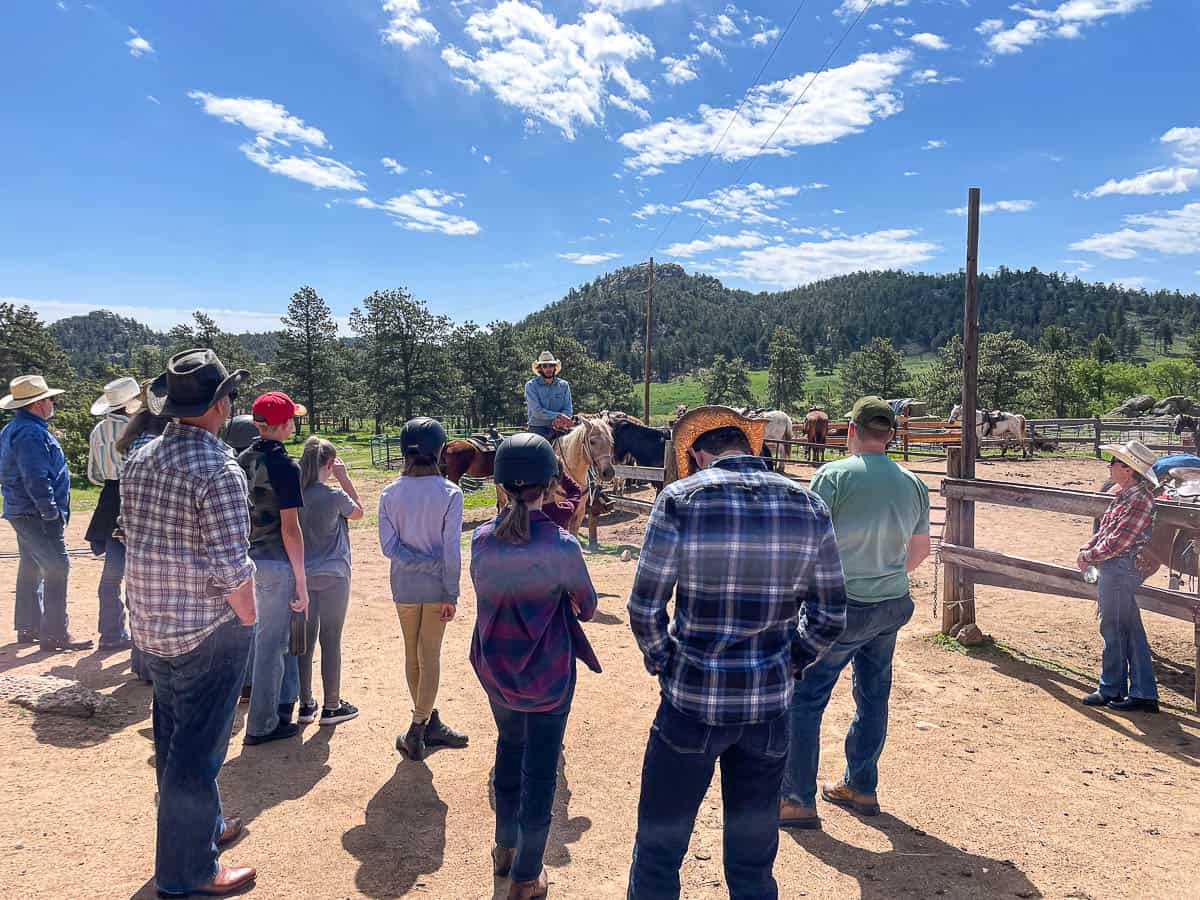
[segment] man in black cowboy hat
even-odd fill
[[[135,644],[144,652],[154,685],[153,731],[159,796],[155,882],[161,895],[226,894],[252,883],[255,869],[230,867],[218,861],[219,848],[235,839],[243,829],[241,819],[223,816],[216,777],[224,761],[255,623],[254,566],[249,557],[249,524],[246,475],[217,436],[230,417],[236,390],[249,375],[244,369],[229,374],[212,349],[194,349],[175,355],[149,389],[148,404],[152,413],[174,417],[162,435],[143,447],[126,463],[121,476],[121,519],[127,550],[127,587]]]

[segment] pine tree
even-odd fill
[[[42,374],[50,381],[60,381],[65,383],[74,375],[66,355],[33,309],[27,305],[19,306],[6,302],[0,302],[0,382],[7,392],[8,382],[16,376],[26,374]]]
[[[319,415],[333,390],[333,348],[338,338],[337,327],[328,304],[314,289],[306,285],[293,294],[286,315],[282,317],[284,329],[279,338],[279,347],[274,363],[275,372],[303,401],[308,409],[309,432],[314,434],[319,428]]]
[[[804,397],[807,363],[794,333],[784,326],[777,326],[772,336],[768,350],[769,366],[767,403],[772,408],[787,411],[797,409]]]
[[[866,395],[876,395],[886,398],[897,398],[904,392],[908,378],[903,363],[903,356],[889,338],[875,337],[864,349],[851,353],[842,366],[841,379],[843,404],[848,408],[859,398]]]

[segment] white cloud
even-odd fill
[[[1148,286],[1157,282],[1156,279],[1146,276],[1125,276],[1112,279],[1112,282],[1120,286],[1129,290],[1143,290]]]
[[[673,0],[587,0],[590,6],[617,14],[631,11],[656,8]]]
[[[677,85],[698,79],[699,75],[693,67],[698,57],[692,53],[681,58],[665,56],[660,59],[665,69],[663,77],[668,84]]]
[[[1032,210],[1036,205],[1035,201],[1027,200],[1002,200],[989,203],[982,203],[980,207],[980,214],[987,214],[995,212],[1022,213]],[[959,216],[966,216],[968,211],[967,206],[945,210],[949,214]]]
[[[847,18],[856,16],[867,8],[871,0],[844,0],[835,12],[838,17]],[[873,8],[877,9],[886,6],[904,7],[909,5],[910,0],[874,0]]]
[[[410,49],[422,43],[438,44],[439,40],[439,32],[432,23],[421,15],[421,0],[383,0],[383,8],[389,19],[387,27],[382,32],[384,42],[398,45],[404,49]]]
[[[612,220],[606,217],[598,217],[596,222],[603,224],[611,224]]]
[[[946,148],[947,143],[945,140],[935,139],[930,139],[923,145],[922,150],[934,150]]]
[[[193,90],[188,93],[188,97],[201,102],[205,113],[222,119],[230,124],[241,124],[256,133],[260,143],[264,141],[285,144],[294,139],[310,146],[325,147],[328,143],[324,134],[319,128],[309,126],[301,119],[290,114],[282,105],[266,99],[240,97],[236,98],[219,97],[203,91]]]
[[[557,254],[559,258],[563,259],[578,265],[593,265],[605,262],[620,257],[620,253],[611,252],[591,253],[566,252]]]
[[[858,271],[888,269],[909,266],[929,260],[941,247],[935,243],[916,239],[917,231],[906,229],[889,229],[864,234],[839,236],[828,240],[792,244],[782,243],[742,251],[736,259],[726,261],[725,269],[715,274],[744,278],[752,282],[788,287]]]
[[[489,165],[493,162],[493,157],[489,154],[483,154],[482,158],[485,163]]]
[[[781,33],[781,29],[777,27],[770,27],[759,31],[752,35],[750,39],[751,46],[763,46],[777,39]]]
[[[650,203],[644,205],[640,208],[632,213],[635,218],[644,219],[649,217],[667,213],[680,212],[680,207],[671,205]]]
[[[526,261],[513,261],[515,262],[504,263],[502,267],[508,269],[528,269],[532,267],[532,264]]]
[[[124,43],[129,49],[130,55],[136,58],[156,53],[150,42],[140,35],[136,29],[129,27],[129,32],[133,37]]]
[[[343,163],[328,157],[318,155],[296,156],[284,156],[258,144],[243,144],[239,149],[252,162],[267,170],[311,185],[319,189],[362,191],[367,189],[361,177],[364,173],[357,171]]]
[[[1089,199],[1115,194],[1128,195],[1174,194],[1188,191],[1200,181],[1200,169],[1181,167],[1168,168],[1144,171],[1133,177],[1119,180],[1111,179],[1090,191],[1084,192],[1075,192],[1077,197]]]
[[[383,157],[380,161],[385,168],[393,174],[400,175],[408,171],[407,167],[403,165],[393,158],[389,157]]]
[[[156,105],[162,105],[158,98],[153,95],[146,95],[146,100]]]
[[[935,50],[945,50],[950,48],[950,44],[942,37],[936,34],[925,32],[921,32],[912,35],[908,40],[926,49]]]
[[[902,173],[906,177],[919,176],[921,172],[909,170]]]
[[[956,76],[948,76],[942,75],[935,69],[930,68],[916,71],[912,74],[911,83],[919,85],[942,84],[949,84],[961,82],[962,79]]]
[[[683,202],[683,206],[710,219],[721,221],[736,221],[748,224],[778,224],[783,220],[769,213],[781,208],[783,200],[799,195],[804,187],[789,184],[771,189],[756,181],[746,185],[719,189],[704,197]],[[827,186],[819,183],[805,187],[817,189]]]
[[[859,133],[877,120],[897,114],[902,108],[901,100],[891,89],[911,57],[908,50],[895,50],[882,54],[864,54],[852,63],[827,70],[817,79],[762,153],[774,155],[791,155],[792,148],[829,143],[847,135]],[[644,171],[707,155],[734,115],[734,109],[701,105],[695,116],[687,119],[673,117],[622,135],[619,141],[634,154],[625,161],[626,167]],[[812,78],[812,73],[804,73],[759,87],[749,93],[740,114],[730,128],[718,152],[722,160],[735,161],[755,154]]]
[[[683,243],[676,243],[666,247],[663,251],[664,256],[679,258],[690,258],[717,248],[751,248],[760,247],[767,243],[767,239],[756,232],[745,232],[735,235],[716,235],[709,238],[702,238]]]
[[[1123,220],[1128,227],[1110,233],[1097,233],[1088,238],[1072,243],[1070,248],[1092,252],[1114,259],[1129,259],[1137,257],[1140,250],[1170,255],[1200,254],[1200,202],[1187,204],[1175,210],[1125,216]]]
[[[1174,155],[1180,162],[1200,164],[1200,128],[1193,127],[1187,128],[1175,127],[1163,134],[1160,139],[1162,143],[1175,144]]]
[[[1052,10],[1016,5],[1010,7],[1026,17],[1009,28],[999,19],[987,19],[978,26],[975,31],[987,36],[987,46],[992,52],[1003,55],[1019,53],[1032,44],[1053,38],[1074,39],[1081,37],[1083,28],[1097,23],[1109,16],[1129,14],[1149,5],[1150,0],[1067,0]]]
[[[569,140],[574,138],[576,125],[594,126],[602,120],[606,101],[637,111],[636,102],[650,99],[648,88],[630,74],[628,65],[643,57],[654,57],[653,43],[605,10],[587,12],[574,24],[559,25],[554,16],[519,0],[505,0],[490,11],[477,12],[468,19],[464,32],[480,46],[474,56],[453,45],[442,51],[442,58],[449,66],[491,89],[499,100],[560,129]],[[609,93],[614,84],[620,93]]]
[[[724,53],[718,48],[711,44],[709,41],[705,40],[696,45],[696,49],[698,53],[721,61],[725,59]]]
[[[1070,274],[1081,275],[1093,269],[1094,265],[1086,260],[1068,259],[1064,259],[1061,263],[1072,267]]]
[[[481,229],[477,223],[465,217],[445,212],[444,208],[450,206],[462,206],[463,195],[434,189],[420,188],[381,202],[360,198],[353,202],[361,208],[382,210],[395,219],[397,225],[408,230],[427,232],[436,232],[456,236],[477,235]]]

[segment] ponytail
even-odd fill
[[[534,485],[508,492],[509,499],[508,504],[500,516],[494,531],[497,538],[513,545],[525,545],[531,541],[530,515],[531,507],[540,509],[546,487],[545,485]]]
[[[319,481],[321,469],[332,460],[336,458],[337,452],[333,444],[328,440],[315,436],[310,436],[305,442],[300,460],[301,482],[302,489],[306,489]]]

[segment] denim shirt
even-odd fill
[[[50,431],[46,420],[23,409],[17,409],[13,419],[0,433],[0,480],[4,500],[3,518],[38,515],[45,520],[68,519],[70,508],[70,476],[62,447]]]
[[[525,398],[528,410],[528,426],[548,428],[552,426],[556,417],[562,415],[569,417],[574,416],[569,382],[557,377],[548,385],[541,376],[530,379],[525,386]]]

